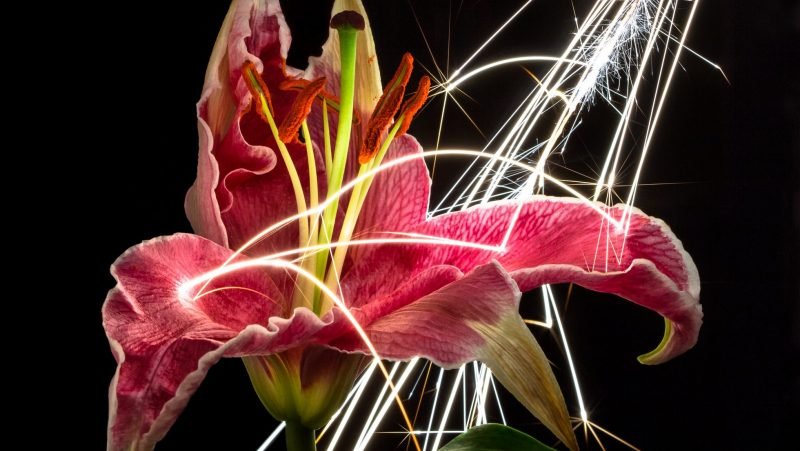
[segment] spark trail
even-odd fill
[[[458,156],[471,159],[460,177],[429,212],[431,216],[501,199],[522,200],[554,189],[590,204],[598,212],[598,237],[593,262],[618,258],[625,251],[608,246],[606,237],[613,228],[625,228],[636,199],[638,185],[666,103],[675,71],[684,50],[703,58],[685,45],[699,1],[671,0],[605,0],[585,1],[573,6],[575,28],[553,38],[567,41],[560,55],[527,54],[495,61],[484,59],[503,31],[522,25],[535,7],[533,0],[528,0],[515,9],[455,71],[445,76],[428,45],[438,73],[430,75],[438,81],[431,91],[432,98],[441,100],[438,137],[446,137],[445,111],[448,103],[453,102],[466,114],[457,97],[495,71],[509,70],[521,66],[537,68],[530,73],[536,84],[511,104],[517,106],[487,140],[481,150],[442,150],[428,151],[423,156]],[[449,372],[431,369],[416,359],[406,363],[395,363],[389,371],[379,363],[380,356],[374,353],[374,360],[319,438],[331,450],[338,449],[343,432],[360,430],[354,449],[363,450],[379,432],[397,433],[420,438],[422,450],[435,450],[445,439],[476,425],[494,421],[506,422],[495,381],[486,365],[474,363]],[[584,193],[549,173],[552,157],[576,151],[570,144],[573,133],[593,118],[588,109],[600,101],[615,111],[615,122],[596,177],[579,183],[591,191]],[[541,290],[544,320],[526,319],[527,324],[556,330],[566,360],[579,423],[604,447],[596,431],[635,450],[634,446],[590,421],[556,296],[549,285]],[[256,259],[254,264],[280,266],[303,270],[292,263],[318,252],[329,252],[338,246],[353,246],[410,241],[430,245],[477,247],[475,243],[450,241],[424,236],[396,236],[371,240],[358,240],[305,247]],[[387,162],[347,184],[316,207],[267,228],[235,252],[242,253],[282,227],[306,216],[320,216],[328,204],[367,178],[420,156],[413,156]],[[426,405],[411,424],[404,411],[407,431],[379,430],[395,401],[413,398]],[[611,207],[617,194],[625,201],[625,213],[620,222],[611,217],[603,206]],[[362,404],[373,406],[367,415],[354,424],[353,412]],[[369,385],[384,383],[375,399],[365,398]],[[625,161],[635,161],[632,179],[624,179]],[[487,250],[502,252],[505,241],[492,246],[481,245]],[[236,267],[233,256],[219,271],[229,271]],[[280,431],[280,426],[259,449],[266,449]],[[512,217],[505,236],[509,237],[516,221]],[[640,143],[627,137],[631,135],[645,137]],[[347,303],[331,294],[341,308]],[[419,390],[418,383],[432,390]],[[587,12],[575,10],[586,5]],[[323,281],[313,280],[323,289]]]

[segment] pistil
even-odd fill
[[[340,97],[338,121],[336,140],[332,157],[332,163],[329,175],[328,193],[335,193],[341,188],[347,161],[347,153],[349,148],[353,114],[356,65],[357,41],[358,31],[363,30],[365,25],[363,17],[354,11],[343,11],[333,16],[330,24],[332,28],[337,29],[339,38],[340,58]],[[329,244],[333,235],[336,213],[338,209],[338,199],[334,199],[324,211],[319,240],[320,244]],[[326,271],[328,253],[320,253],[317,260],[317,275],[322,278]],[[322,312],[321,296],[314,295],[313,310],[319,316]]]
[[[393,78],[387,86],[375,112],[369,123],[372,135],[380,138],[393,119],[399,108],[400,113],[391,129],[379,146],[365,141],[359,156],[361,164],[357,178],[378,167],[381,163],[395,137],[406,133],[414,116],[426,101],[430,86],[430,79],[426,75],[420,79],[417,92],[400,107],[400,102],[412,69],[413,60],[410,55],[406,54]],[[347,244],[351,239],[365,200],[374,178],[371,176],[354,186],[339,236],[339,243],[343,243],[334,250],[332,266],[326,277],[326,285],[334,290],[348,250]]]

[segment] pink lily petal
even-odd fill
[[[389,245],[373,248],[346,276],[346,280],[362,300],[379,297],[399,286],[412,275],[433,265],[453,265],[466,272],[495,258],[519,284],[521,290],[526,291],[547,283],[573,282],[596,291],[612,293],[655,311],[669,320],[664,342],[653,352],[639,358],[644,363],[653,364],[665,361],[691,348],[696,343],[702,317],[699,301],[699,277],[695,265],[680,243],[665,224],[634,209],[627,238],[623,232],[603,221],[602,216],[587,204],[574,200],[539,196],[525,201],[504,253],[450,246],[415,245],[411,246]],[[440,216],[405,231],[489,245],[500,245],[518,206],[517,202],[504,202]],[[615,207],[607,210],[611,216],[618,219],[622,216],[623,207]],[[371,274],[381,275],[379,282]]]
[[[377,175],[374,179],[360,213],[354,236],[359,237],[372,232],[391,230],[405,230],[425,221],[430,193],[431,180],[426,166],[423,160],[419,159],[393,167]],[[412,135],[405,135],[394,140],[387,153],[383,163],[405,156],[421,153],[421,147]],[[357,246],[348,251],[349,261],[357,261],[366,249]]]
[[[196,232],[222,245],[235,248],[269,225],[296,212],[291,184],[285,173],[285,165],[275,150],[275,143],[266,126],[250,108],[251,96],[241,78],[241,66],[246,61],[254,61],[270,87],[277,122],[287,112],[296,93],[277,88],[284,79],[300,76],[300,72],[285,66],[285,60],[291,40],[278,0],[237,0],[232,3],[212,53],[201,98],[197,106],[200,141],[197,179],[187,194],[185,205],[187,214]],[[269,244],[252,252],[264,252],[286,249],[296,242],[297,226],[291,225],[270,238]],[[308,172],[304,146],[290,143],[288,147],[300,175],[307,178]],[[318,174],[324,174],[323,162],[317,157]]]
[[[364,330],[383,358],[394,360],[406,360],[416,357],[426,358],[443,368],[454,368],[471,361],[480,360],[487,363],[501,383],[559,438],[572,449],[577,449],[565,402],[545,355],[519,316],[518,306],[521,293],[512,279],[496,261],[476,267],[462,278],[460,271],[452,266],[438,266],[428,269],[393,293],[379,300],[370,302],[355,310],[363,318]],[[367,352],[364,342],[352,334],[331,341],[329,345],[346,352]],[[435,285],[443,285],[439,290],[423,294]]]
[[[306,309],[297,309],[291,318],[286,319],[285,303],[281,294],[263,270],[238,272],[221,277],[208,287],[207,294],[193,301],[190,294],[182,294],[179,289],[180,284],[220,265],[231,255],[231,251],[194,235],[179,234],[145,242],[128,250],[111,267],[119,285],[110,291],[103,308],[103,320],[114,355],[119,365],[110,388],[108,449],[113,450],[148,450],[163,437],[194,393],[210,367],[222,357],[271,354],[304,344],[328,325]]]
[[[319,344],[351,352],[369,353],[361,338],[338,307],[321,320],[305,308],[297,308],[290,317],[280,291],[262,269],[247,269],[216,278],[196,299],[199,286],[185,292],[180,285],[219,266],[231,255],[231,251],[195,235],[180,234],[147,241],[126,251],[111,268],[119,284],[110,291],[103,309],[104,326],[119,367],[110,387],[109,450],[151,449],[168,431],[213,364],[221,358],[271,354]],[[520,291],[497,263],[480,266],[465,276],[453,266],[437,266],[421,272],[396,292],[352,310],[382,357],[404,360],[414,356],[424,356],[449,368],[479,358],[493,363],[503,375],[521,371],[499,356],[503,349],[492,345],[514,329],[508,324],[514,317],[529,336],[516,313]],[[522,358],[544,375],[541,384],[534,387],[510,377],[509,388],[523,400],[535,400],[531,411],[541,418],[561,418],[560,397],[540,402],[541,394],[560,393],[539,349],[540,358]],[[538,352],[529,342],[527,356]],[[558,427],[554,428],[560,438],[567,440]]]
[[[516,285],[496,262],[477,267],[465,276],[457,267],[441,265],[428,269],[388,296],[369,302],[354,310],[372,342],[385,358],[395,360],[407,360],[416,356],[427,358],[443,368],[453,368],[475,359],[476,349],[484,344],[485,340],[471,327],[470,323],[497,324],[502,317],[511,314],[516,315],[520,293]],[[351,334],[332,341],[330,345],[342,350],[367,352],[365,345],[357,336]]]
[[[110,390],[109,449],[151,449],[173,423],[211,366],[222,357],[263,355],[320,345],[348,352],[366,353],[367,347],[338,307],[320,320],[305,308],[289,311],[290,279],[279,273],[274,280],[263,269],[251,269],[217,278],[199,298],[180,289],[182,283],[222,264],[234,249],[272,223],[296,213],[294,194],[283,162],[274,150],[276,143],[256,114],[247,110],[252,99],[239,73],[245,60],[255,63],[270,89],[275,118],[279,123],[297,93],[276,89],[286,78],[327,76],[329,92],[338,93],[338,46],[334,30],[320,58],[313,59],[305,75],[284,65],[290,39],[278,0],[234,0],[215,46],[198,109],[200,148],[197,180],[186,196],[186,211],[196,231],[214,242],[184,234],[150,241],[130,249],[111,267],[119,285],[110,292],[103,309],[104,325],[119,366]],[[515,227],[503,252],[424,244],[352,248],[343,271],[342,294],[382,357],[405,360],[420,355],[449,368],[477,358],[487,363],[506,387],[569,447],[576,448],[561,394],[546,359],[517,313],[520,292],[546,283],[573,282],[598,291],[611,292],[656,311],[668,319],[665,340],[654,352],[640,358],[644,363],[659,363],[690,348],[696,340],[702,316],[698,302],[699,282],[694,264],[665,224],[634,210],[628,234],[609,226],[591,206],[570,200],[539,197],[524,203]],[[431,179],[421,158],[376,176],[355,231],[356,239],[384,232],[407,232],[500,246],[518,203],[494,204],[425,221]],[[368,20],[366,30],[360,34],[356,105],[364,127],[382,90]],[[297,246],[297,224],[276,232],[247,253],[251,256]],[[323,161],[319,154],[322,138],[321,108],[317,102],[309,117],[322,198],[325,194]],[[394,141],[385,160],[422,152],[417,142],[408,135]],[[297,144],[286,145],[304,186],[308,186],[305,148]],[[352,178],[356,168],[358,132],[352,139],[346,181]],[[350,8],[364,13],[360,0],[335,0],[333,13]],[[336,113],[330,114],[330,128],[335,140]],[[607,210],[616,219],[622,215],[621,207]]]
[[[241,78],[240,67],[246,61],[255,61],[270,89],[277,118],[286,113],[296,93],[276,89],[284,79],[301,75],[299,71],[284,66],[291,38],[277,0],[237,0],[231,6],[211,56],[202,97],[198,104],[198,123],[200,142],[197,179],[187,194],[185,205],[188,216],[196,232],[222,245],[235,249],[266,227],[296,212],[293,190],[282,160],[275,152],[275,144],[264,123],[249,108],[251,97]],[[377,177],[367,198],[365,211],[356,230],[374,230],[400,226],[405,227],[423,220],[427,205],[430,181],[424,161],[420,159],[410,162]],[[360,33],[356,107],[364,127],[382,90],[368,19],[366,29]],[[329,93],[338,94],[339,72],[338,39],[336,30],[332,30],[321,57],[311,59],[305,78],[327,77]],[[249,251],[253,255],[288,249],[297,242],[297,224],[290,224]],[[325,193],[324,163],[319,153],[323,141],[321,107],[317,101],[308,119],[315,149],[320,195]],[[387,154],[385,161],[422,150],[409,135],[394,141]],[[304,146],[288,143],[288,149],[303,182],[307,186],[307,163]],[[385,204],[386,200],[399,198],[405,201],[392,217],[376,222],[386,212],[371,206]],[[354,136],[345,182],[353,178],[357,167],[357,132]],[[345,8],[361,11],[367,17],[360,2],[338,0],[334,5],[333,14]],[[337,114],[331,110],[329,117],[332,141],[336,136]],[[345,206],[349,197],[345,195],[340,205]]]

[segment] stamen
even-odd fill
[[[254,63],[248,60],[243,65],[241,71],[246,83],[245,84],[255,100],[262,99],[266,102],[270,112],[274,112],[269,91],[263,79],[257,70]],[[269,122],[261,108],[256,108],[255,110],[267,124]]]
[[[413,64],[414,60],[412,55],[410,53],[406,52],[401,59],[401,61],[392,78],[387,84],[381,97],[375,109],[376,111],[384,108],[383,102],[388,93],[400,87],[404,90],[410,78],[411,73],[413,69]]]
[[[285,91],[292,90],[301,91],[307,87],[311,82],[304,79],[288,79],[280,82],[279,89]],[[339,97],[332,94],[326,90],[323,88],[319,94],[320,99],[324,101],[327,105],[335,111],[339,112],[341,102]],[[352,122],[356,125],[360,124],[360,116],[357,111],[353,111],[354,118]]]
[[[273,111],[270,102],[269,92],[263,79],[257,71],[254,64],[248,61],[242,65],[242,76],[257,105],[256,110],[261,118],[267,123],[286,167],[293,189],[297,205],[297,211],[301,214],[307,210],[303,187],[298,174],[286,145],[280,138],[280,133],[273,117]],[[308,242],[308,219],[299,219],[299,230],[300,246]]]
[[[427,75],[423,75],[419,81],[416,93],[402,105],[400,116],[402,122],[396,136],[401,136],[405,134],[410,126],[415,115],[427,100],[431,84],[430,79]]]
[[[294,90],[301,91],[309,85],[310,81],[300,78],[298,79],[287,79],[282,81],[279,85],[279,89],[283,91]]]
[[[335,15],[331,21],[331,27],[338,30],[340,65],[339,89],[340,103],[335,146],[333,151],[331,168],[328,174],[328,193],[337,192],[342,185],[347,162],[347,155],[350,144],[351,132],[353,121],[358,33],[359,29],[363,30],[365,26],[365,19],[359,14],[352,11],[344,11]],[[326,208],[323,214],[323,220],[319,240],[321,244],[330,243],[335,225],[335,220],[339,205],[338,199],[334,199]],[[318,254],[317,274],[320,278],[324,277],[327,264],[326,254]],[[314,313],[320,315],[322,312],[324,300],[315,296],[313,307]]]
[[[314,101],[321,92],[327,80],[323,77],[307,84],[296,97],[287,115],[286,115],[279,128],[279,135],[281,140],[287,143],[297,141],[298,132],[303,122],[310,112]]]
[[[400,106],[404,92],[400,90],[395,90],[389,94],[389,96],[383,104],[388,107],[380,110],[375,110],[369,121],[365,137],[359,152],[359,164],[365,164],[372,160],[377,152],[383,136],[386,131],[393,120],[395,114]]]
[[[378,151],[383,136],[392,122],[401,104],[403,96],[413,68],[413,57],[407,52],[403,57],[400,64],[393,77],[387,85],[368,123],[367,131],[359,155],[359,163],[365,164],[372,160]]]

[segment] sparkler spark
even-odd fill
[[[525,55],[487,62],[473,68],[472,63],[504,30],[513,25],[534,1],[528,0],[494,31],[449,77],[439,70],[438,84],[431,90],[432,98],[443,99],[438,137],[444,130],[444,113],[448,101],[456,102],[465,82],[488,75],[489,71],[525,63],[553,63],[540,79],[531,73],[537,82],[487,142],[482,150],[438,149],[430,151],[385,162],[353,179],[319,204],[268,227],[245,243],[220,267],[189,282],[182,290],[205,283],[196,296],[202,295],[209,282],[219,275],[257,265],[290,268],[319,287],[345,312],[376,358],[359,380],[345,402],[320,435],[319,440],[338,423],[327,449],[335,449],[369,383],[373,380],[375,368],[380,368],[386,382],[358,436],[354,449],[365,450],[405,384],[418,368],[418,359],[386,369],[343,300],[321,280],[294,264],[313,254],[343,247],[411,243],[436,246],[461,246],[502,253],[518,216],[511,216],[503,242],[490,245],[409,234],[388,234],[382,238],[354,239],[308,246],[235,263],[237,257],[282,227],[307,217],[318,221],[327,207],[367,179],[417,158],[449,156],[472,157],[473,161],[428,215],[465,208],[499,199],[520,200],[555,186],[598,212],[599,233],[594,256],[587,256],[586,268],[594,268],[599,258],[607,266],[609,259],[621,259],[625,247],[617,248],[609,239],[612,229],[627,231],[646,158],[654,137],[699,1],[692,2],[688,14],[681,14],[678,0],[596,0],[582,20],[575,14],[576,31],[560,55]],[[489,422],[488,405],[495,402],[504,424],[506,421],[491,372],[485,365],[474,363],[471,371],[461,367],[448,387],[443,369],[436,374],[429,417],[413,423],[428,423],[424,429],[417,429],[404,413],[408,429],[393,433],[424,437],[421,450],[437,449],[444,435],[459,433],[472,426]],[[547,172],[552,155],[568,153],[571,134],[582,124],[587,108],[599,98],[613,108],[619,116],[591,195],[586,195]],[[581,425],[602,445],[595,429],[636,450],[634,446],[590,421],[556,298],[550,286],[542,287],[543,320],[525,320],[530,325],[556,329],[567,361]],[[642,145],[629,144],[624,136],[631,131],[636,106],[646,108],[647,116]],[[622,219],[610,216],[605,206],[613,201],[612,192],[628,187]],[[645,70],[656,67],[657,81],[649,106],[643,106]],[[624,158],[638,154],[633,180],[620,182],[620,169]],[[451,428],[458,393],[462,393],[462,428]],[[265,449],[280,431],[278,427],[260,449]],[[546,123],[547,112],[558,111],[555,121]],[[531,137],[545,137],[534,144],[530,144]]]
[[[153,447],[173,425],[211,366],[223,357],[243,358],[252,385],[265,409],[281,422],[258,449],[265,450],[283,433],[288,447],[368,450],[382,434],[403,434],[408,449],[436,450],[453,436],[476,426],[506,420],[499,382],[569,449],[578,449],[575,431],[582,426],[587,440],[611,439],[633,446],[590,420],[592,393],[586,392],[567,336],[566,305],[544,281],[568,281],[628,299],[668,318],[664,340],[640,361],[656,365],[694,346],[702,320],[697,269],[667,225],[635,209],[638,188],[697,5],[683,8],[678,0],[592,0],[588,14],[576,20],[567,46],[551,55],[527,48],[495,61],[485,56],[503,33],[519,23],[535,2],[523,0],[450,75],[450,63],[433,62],[438,77],[422,75],[415,94],[405,95],[414,62],[409,53],[382,92],[370,27],[361,0],[336,0],[324,53],[303,71],[286,62],[289,33],[278,0],[259,2],[233,1],[215,44],[198,110],[200,146],[197,178],[186,198],[186,214],[197,234],[176,234],[147,241],[124,252],[110,268],[118,285],[107,293],[102,321],[118,366],[109,393],[108,448]],[[510,86],[494,83],[494,96],[513,95],[501,126],[484,135],[461,101],[479,82],[515,66],[523,66],[523,92],[503,92]],[[593,104],[609,104],[615,125],[603,128],[610,144],[596,159],[595,177],[581,174],[562,156],[574,153]],[[439,148],[440,137],[447,141],[445,109],[454,102],[483,136],[473,148]],[[442,101],[436,145],[425,150],[405,131],[423,106]],[[434,174],[419,158],[467,166],[434,208],[428,208]],[[525,324],[548,329],[564,356],[554,363],[572,384],[558,383],[545,354]],[[541,286],[542,314],[525,320],[518,310],[522,292]],[[584,176],[578,181],[560,178],[561,169]],[[354,142],[360,166],[351,167]],[[383,358],[408,360],[387,364]]]

